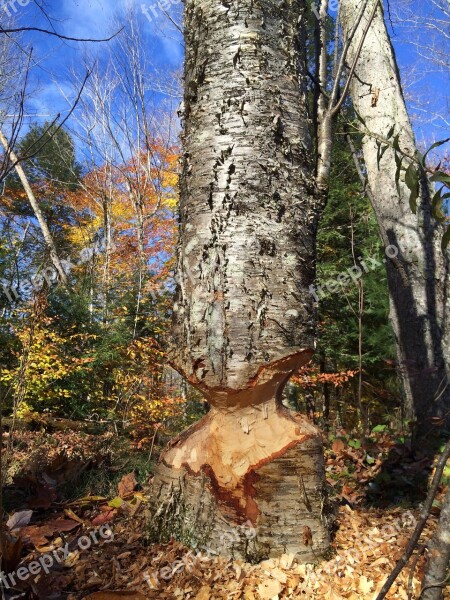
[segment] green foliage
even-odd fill
[[[81,168],[75,157],[75,144],[70,134],[63,129],[58,129],[56,125],[47,122],[41,125],[34,125],[22,140],[19,146],[20,155],[28,156],[32,155],[31,159],[25,163],[25,169],[32,183],[46,181],[62,189],[75,189],[81,174]]]
[[[358,310],[359,292],[357,284],[351,280],[347,285],[339,285],[336,294],[326,291],[327,281],[335,282],[340,274],[348,272],[356,264],[362,271],[361,280],[364,292],[364,308],[362,320],[363,334],[363,400],[368,404],[374,419],[378,420],[397,405],[396,399],[391,394],[396,392],[395,373],[391,366],[394,362],[395,350],[393,334],[389,321],[389,300],[386,274],[383,262],[385,255],[381,244],[376,220],[368,199],[361,191],[361,185],[349,150],[340,135],[334,151],[329,200],[319,227],[318,236],[318,267],[317,272],[318,286],[326,292],[318,305],[319,337],[316,361],[325,372],[336,373],[350,369],[358,369],[359,358],[358,343]],[[341,407],[341,417],[348,418],[347,425],[354,425],[356,402],[355,398],[357,378],[353,379],[340,390],[331,389],[330,393]],[[367,273],[362,265],[368,265]]]
[[[402,172],[404,171],[404,181],[410,192],[409,204],[412,212],[417,214],[418,202],[421,195],[421,184],[436,183],[439,187],[431,198],[431,208],[433,216],[439,223],[446,224],[447,218],[444,207],[444,203],[450,196],[450,174],[437,168],[430,178],[429,176],[430,169],[427,165],[427,156],[434,150],[448,143],[450,138],[439,141],[431,145],[424,155],[418,152],[414,158],[406,156],[399,145],[399,132],[394,137],[395,127],[394,125],[386,135],[386,141],[377,140],[378,153],[377,158],[379,168],[380,161],[386,151],[391,147],[395,150],[396,169],[395,180],[398,188]],[[445,227],[441,244],[442,252],[445,253],[450,242],[450,225]],[[407,167],[403,166],[404,161],[410,161]]]

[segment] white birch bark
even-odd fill
[[[8,141],[0,130],[0,142],[4,147],[10,158],[13,163],[18,163],[14,167],[21,182],[40,228],[50,256],[51,261],[57,272],[62,283],[67,287],[67,277],[63,267],[46,221],[32,190],[27,177],[21,165],[18,161],[18,157],[10,147]]]
[[[407,418],[416,421],[417,440],[433,432],[433,425],[450,424],[449,360],[450,356],[448,284],[448,259],[442,255],[440,246],[442,231],[431,215],[428,186],[422,186],[422,197],[416,216],[409,206],[410,193],[402,175],[398,191],[395,180],[396,166],[394,149],[390,148],[385,152],[378,165],[378,147],[373,135],[364,135],[363,150],[369,185],[373,196],[373,207],[377,217],[383,242],[397,247],[399,251],[398,260],[386,262],[390,297],[390,315],[396,338],[398,356],[406,397]],[[399,135],[399,147],[411,156],[415,156],[416,146],[402,91],[401,83],[394,52],[384,21],[382,10],[379,8],[367,34],[350,87],[350,91],[355,109],[364,121],[366,130],[384,139],[393,126]],[[344,41],[350,30],[359,6],[360,0],[341,0],[340,15]],[[363,31],[374,5],[372,0],[353,40],[348,56],[348,64],[353,64]]]
[[[213,408],[205,418],[173,442],[164,454],[154,482],[160,499],[171,498],[183,480],[182,492],[187,513],[181,520],[191,531],[208,533],[207,545],[223,554],[255,559],[291,552],[306,560],[315,560],[328,549],[329,537],[324,516],[324,472],[320,432],[300,415],[293,415],[281,406],[281,393],[290,376],[312,356],[314,345],[313,297],[309,291],[315,276],[315,236],[320,202],[315,194],[306,97],[303,89],[305,74],[303,33],[306,4],[303,0],[280,2],[274,0],[227,2],[220,0],[187,0],[185,12],[186,51],[184,117],[177,297],[175,303],[173,365],[204,395]],[[232,541],[224,532],[249,520],[256,534],[250,547],[241,533]],[[154,523],[167,524],[167,508],[158,512],[165,518]],[[172,515],[179,520],[180,509]]]

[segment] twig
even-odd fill
[[[181,34],[184,35],[184,32],[182,28],[171,16],[164,8],[160,7],[161,10],[168,20],[170,20],[170,21]]]
[[[341,56],[334,75],[335,77],[331,94],[331,99],[330,108],[333,108],[339,93],[339,84],[346,62],[346,58],[350,48],[351,44],[363,17],[369,0],[364,0],[353,26],[347,37],[347,39],[342,50]]]
[[[423,595],[424,592],[430,589],[436,588],[441,587],[439,588],[444,588],[445,585],[446,587],[447,581],[447,577],[444,581],[440,582],[432,583],[423,588],[419,597],[419,600]]]
[[[69,41],[82,42],[92,42],[97,43],[102,42],[106,42],[110,41],[120,34],[124,27],[122,27],[119,31],[115,33],[111,36],[107,38],[102,39],[88,38],[80,38],[65,36],[56,32],[40,28],[34,27],[28,27],[10,28],[6,29],[0,26],[0,33],[8,34],[9,33],[17,33],[27,31],[32,31],[42,33],[65,40]]]
[[[414,574],[419,560],[426,548],[426,544],[422,544],[419,548],[416,556],[411,567],[408,580],[408,600],[412,600],[413,596],[413,584]]]
[[[408,562],[416,547],[430,514],[434,500],[438,490],[446,464],[450,456],[450,439],[446,445],[442,454],[438,461],[432,483],[422,510],[417,524],[409,542],[403,554],[392,571],[375,600],[383,600],[401,572]]]
[[[150,450],[148,459],[146,464],[148,465],[150,463],[152,456],[154,446],[156,438],[158,431],[162,425],[163,424],[157,424],[154,435],[153,434],[152,442]]]
[[[0,173],[0,182],[4,180],[11,171],[20,163],[28,160],[36,156],[45,146],[62,128],[71,116],[73,113],[81,98],[82,93],[91,74],[92,73],[88,70],[72,106],[64,119],[53,130],[53,128],[60,116],[59,113],[42,134],[39,139],[30,146],[27,150],[27,154],[24,155],[11,160],[11,163],[4,172]],[[12,158],[12,147],[11,140],[8,145],[6,156],[10,159]],[[48,133],[49,137],[35,150],[30,153],[31,149],[42,140],[43,140]]]
[[[380,0],[376,0],[374,7],[362,34],[356,53],[353,63],[350,69],[348,77],[343,91],[341,95],[339,100],[333,108],[332,106],[332,114],[334,115],[338,113],[342,105],[346,98],[350,88],[351,83],[353,79],[357,64],[359,60],[365,41],[371,25],[374,19],[380,3]]]

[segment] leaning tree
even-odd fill
[[[154,529],[230,555],[256,559],[292,551],[305,560],[315,559],[326,551],[329,545],[324,488],[324,470],[321,434],[310,422],[282,407],[282,391],[290,376],[311,359],[314,345],[314,304],[309,290],[315,276],[315,236],[321,204],[313,176],[305,82],[305,0],[245,0],[229,3],[222,0],[187,0],[185,8],[185,75],[184,120],[176,301],[174,309],[173,366],[206,398],[212,409],[203,419],[172,442],[162,456],[154,481],[157,509],[153,521]]]

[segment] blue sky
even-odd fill
[[[45,12],[53,18],[50,25],[43,11],[39,9],[40,0],[18,10],[19,24],[54,30],[69,37],[102,39],[108,37],[119,30],[121,25],[126,23],[126,14],[130,7],[135,11],[138,23],[142,28],[150,63],[156,68],[173,72],[181,67],[183,59],[183,43],[180,35],[160,10],[157,19],[149,20],[141,10],[144,3],[132,0],[45,0]],[[39,122],[52,117],[59,111],[63,115],[68,111],[75,96],[72,81],[72,71],[81,72],[81,62],[88,55],[87,64],[92,63],[97,57],[100,61],[107,48],[107,43],[82,43],[62,40],[37,33],[27,33],[25,39],[33,48],[34,61],[29,88],[30,92],[27,104],[27,114],[36,116],[34,120]],[[179,6],[173,6],[172,12],[179,12]]]
[[[393,10],[392,19],[392,27],[389,22],[389,28],[396,52],[409,109],[419,144],[428,145],[433,142],[450,137],[450,22],[447,22],[446,31],[447,37],[438,33],[434,26],[438,20],[444,18],[433,2],[420,0],[407,0],[405,9],[398,17]],[[447,58],[448,68],[440,68],[433,62],[430,50],[433,46]],[[417,28],[411,18],[422,24],[422,28]],[[440,0],[443,4],[447,0]]]
[[[180,34],[158,7],[153,12],[151,7],[156,5],[156,0],[51,0],[30,0],[28,6],[22,8],[18,6],[17,14],[22,24],[50,28],[44,12],[38,8],[42,1],[45,12],[51,16],[53,26],[58,32],[70,36],[89,38],[104,38],[117,30],[114,20],[124,23],[127,10],[132,7],[135,12],[147,45],[150,61],[155,68],[164,71],[173,71],[181,68],[183,57],[183,46]],[[393,16],[393,39],[409,105],[419,143],[425,146],[439,139],[450,137],[450,128],[434,115],[443,114],[449,123],[449,72],[440,72],[436,69],[430,70],[425,51],[412,43],[416,38],[425,44],[429,31],[418,33],[406,22]],[[35,64],[32,71],[30,87],[32,93],[28,100],[28,113],[36,116],[36,121],[52,118],[57,112],[66,113],[74,96],[70,70],[79,69],[80,60],[86,52],[100,60],[106,44],[66,42],[40,34],[26,34],[34,48]],[[417,16],[433,15],[434,10],[431,3],[417,0],[407,0],[410,11]],[[159,0],[178,21],[181,8],[180,0]],[[154,16],[151,22],[143,11]]]

